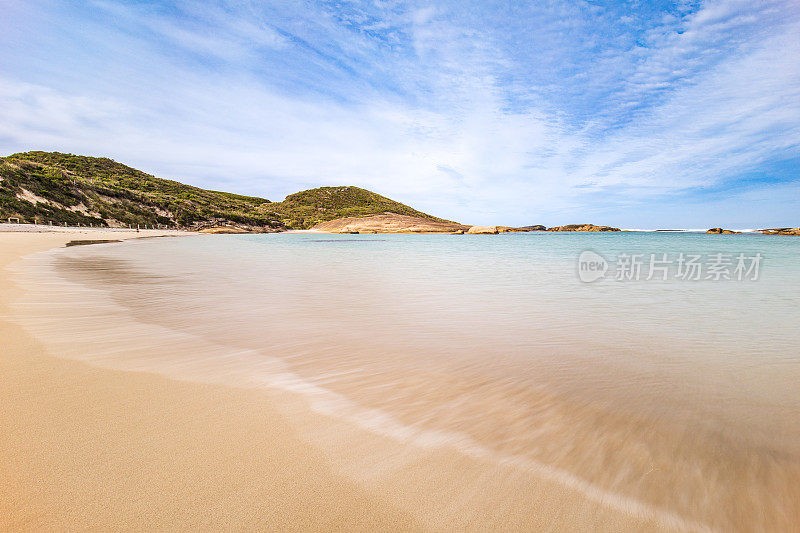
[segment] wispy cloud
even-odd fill
[[[85,7],[56,2],[16,4],[0,24],[0,150],[7,152],[36,148],[108,155],[163,176],[275,198],[303,187],[348,183],[364,186],[450,218],[487,223],[571,222],[561,217],[602,216],[601,222],[640,226],[663,224],[704,191],[725,187],[734,224],[737,203],[755,194],[751,185],[735,187],[759,173],[766,198],[774,182],[800,183],[800,8],[791,0],[755,3],[730,0],[703,3],[683,2],[659,9],[630,2],[601,6],[563,1],[529,4],[366,2],[307,3],[221,2],[122,3],[105,0]],[[761,213],[765,225],[793,211],[773,207]]]

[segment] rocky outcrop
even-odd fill
[[[545,226],[538,225],[536,226],[515,227],[499,226],[472,226],[467,233],[474,234],[488,234],[509,233],[518,232],[541,231],[547,231]]]
[[[718,228],[712,228],[706,231],[707,234],[738,234],[742,232],[735,231],[726,229]]]
[[[616,232],[621,231],[621,229],[607,226],[599,226],[591,224],[574,224],[572,225],[568,225],[550,228],[546,231],[563,232],[567,231],[572,232],[578,231],[583,232]]]
[[[501,231],[498,226],[473,226],[468,229],[467,234],[497,234]]]
[[[576,224],[550,228],[549,229],[542,225],[519,227],[493,226],[473,226],[466,232],[470,234],[492,234],[516,232],[543,231],[585,231],[589,232],[612,231],[622,231],[618,228],[603,226],[598,226],[591,224]]]
[[[767,235],[783,235],[800,236],[800,228],[775,228],[771,229],[765,229],[759,230],[762,234]]]
[[[393,213],[380,214],[362,217],[345,217],[319,223],[312,227],[311,230],[333,233],[451,233],[468,230],[469,226],[455,223],[428,219],[412,216]]]
[[[514,227],[500,226],[496,226],[499,233],[526,232],[531,231],[544,231],[547,229],[543,226],[527,227]],[[531,228],[542,228],[540,229],[529,229]]]
[[[527,226],[514,228],[514,231],[526,232],[531,231],[545,231],[547,230],[546,226],[542,225],[530,225],[532,226]]]

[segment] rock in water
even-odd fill
[[[738,234],[742,232],[735,231],[726,229],[718,228],[712,228],[706,231],[707,234]]]
[[[515,228],[515,231],[525,232],[532,231],[545,231],[547,230],[546,226],[542,225],[533,225],[529,226],[526,226]]]
[[[498,226],[473,226],[468,229],[467,234],[498,234],[499,230]]]
[[[622,230],[618,228],[607,226],[599,226],[592,224],[574,224],[549,228],[548,231],[562,232],[567,231],[597,232],[617,232]]]
[[[767,235],[787,235],[800,236],[800,228],[776,228],[772,229],[765,229],[759,230],[762,234]]]

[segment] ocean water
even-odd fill
[[[61,355],[112,367],[162,373],[173,377],[250,387],[281,388],[306,397],[314,409],[413,446],[440,446],[561,482],[595,501],[637,514],[652,516],[667,529],[790,530],[800,523],[800,239],[780,236],[626,232],[622,233],[532,233],[489,236],[415,235],[338,235],[303,233],[145,239],[116,244],[67,248],[31,256],[16,266],[15,279],[28,289],[13,317]],[[606,260],[606,275],[591,282],[583,280]]]

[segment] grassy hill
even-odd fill
[[[271,204],[267,207],[282,215],[287,226],[294,228],[309,228],[321,222],[343,217],[360,217],[387,212],[418,217],[438,221],[442,220],[370,191],[352,186],[342,186],[338,187],[322,187],[300,192],[287,196],[283,202]]]
[[[136,225],[194,229],[219,224],[233,224],[259,231],[308,228],[319,222],[347,216],[361,216],[389,212],[440,220],[382,196],[357,187],[324,187],[300,192],[289,196],[282,202],[271,202],[267,199],[207,190],[156,177],[109,159],[52,152],[31,151],[0,158],[0,220],[15,216],[26,222],[101,226]]]

